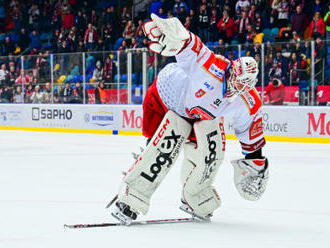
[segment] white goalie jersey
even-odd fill
[[[167,108],[186,118],[197,119],[213,119],[222,117],[233,120],[233,126],[235,133],[241,144],[243,154],[247,154],[259,149],[265,145],[265,141],[263,132],[261,110],[262,105],[261,100],[257,92],[254,88],[230,101],[225,97],[226,89],[226,72],[230,68],[231,62],[223,56],[217,56],[203,44],[196,35],[191,34],[192,38],[187,47],[176,56],[177,62],[169,64],[160,71],[156,83],[157,89],[160,97]]]

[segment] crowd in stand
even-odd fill
[[[13,0],[0,0],[0,57],[0,75],[0,102],[23,102],[20,96],[24,96],[24,102],[49,102],[50,64],[50,54],[85,52],[89,53],[85,61],[91,60],[86,81],[97,84],[101,82],[109,83],[113,81],[116,73],[115,54],[106,51],[123,51],[129,48],[148,48],[148,41],[142,32],[142,24],[154,13],[164,18],[176,16],[187,29],[197,34],[209,47],[231,59],[238,58],[238,44],[242,44],[241,55],[253,56],[259,64],[261,60],[261,43],[265,42],[265,84],[275,79],[282,85],[298,85],[301,80],[307,80],[310,72],[311,45],[308,40],[315,40],[315,55],[317,60],[324,60],[327,65],[328,51],[324,39],[330,39],[330,5],[327,0],[201,0],[149,1],[148,9],[132,17],[132,1],[76,0],[29,0],[25,1]],[[61,102],[81,102],[82,69],[75,61],[77,57],[71,56],[60,56],[54,63],[55,70],[59,84],[51,96]],[[155,55],[149,53],[148,64],[152,64]],[[102,56],[93,55],[94,52],[104,53]],[[163,65],[169,61],[164,59],[159,62]],[[275,46],[272,42],[284,42]],[[20,55],[26,58],[22,62]],[[141,82],[138,76],[137,83]],[[65,88],[71,88],[71,92]]]

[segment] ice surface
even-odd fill
[[[113,219],[104,207],[116,193],[121,177],[121,172],[129,168],[133,161],[131,151],[139,152],[138,146],[144,144],[144,137],[139,137],[79,134],[46,133],[11,131],[0,131],[0,248],[17,248],[110,247],[167,247],[264,247],[329,247],[330,239],[330,144],[267,143],[265,152],[270,162],[270,181],[264,196],[259,202],[249,202],[240,198],[234,187],[233,180],[233,171],[229,160],[241,157],[238,141],[228,141],[226,157],[217,177],[216,184],[224,205],[215,214],[212,222],[207,224],[192,223],[86,229],[75,230],[63,228],[63,224],[106,222]],[[179,174],[180,158],[154,196],[149,214],[141,219],[180,217],[188,217],[178,209],[180,196]]]

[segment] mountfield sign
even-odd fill
[[[124,108],[123,110],[122,108],[122,128],[125,129],[142,129],[142,110],[133,109],[129,108],[131,109]]]
[[[118,134],[118,131],[131,131],[126,134],[141,134],[135,131],[142,131],[143,117],[142,105],[117,105],[99,104],[95,105],[91,104],[86,105],[78,104],[59,104],[55,105],[47,104],[0,104],[0,129],[43,130],[52,131],[52,129],[61,130],[61,128],[67,132],[76,129],[75,132],[81,132],[106,133]],[[296,137],[323,138],[320,142],[330,139],[330,107],[310,107],[288,106],[264,106],[262,113],[262,121],[256,121],[250,130],[249,136],[256,137],[263,131],[266,137],[289,137],[287,140],[292,141]],[[226,134],[235,134],[235,124],[232,120],[225,117],[225,126]],[[276,140],[286,140],[282,138]],[[125,134],[125,132],[120,133]]]
[[[307,135],[311,135],[316,134],[323,136],[330,136],[330,116],[328,113],[328,119],[327,117],[327,113],[323,112],[324,113],[315,114],[312,112],[306,114],[308,114],[308,128]]]

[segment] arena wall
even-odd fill
[[[35,131],[58,132],[91,133],[121,135],[141,135],[142,119],[142,109],[141,105],[69,105],[61,104],[57,105],[35,104],[0,104],[0,130],[14,130]],[[265,106],[263,110],[263,126],[267,141],[301,142],[330,143],[330,107],[321,107]],[[231,120],[225,120],[227,137],[229,139],[235,139],[233,124]]]

